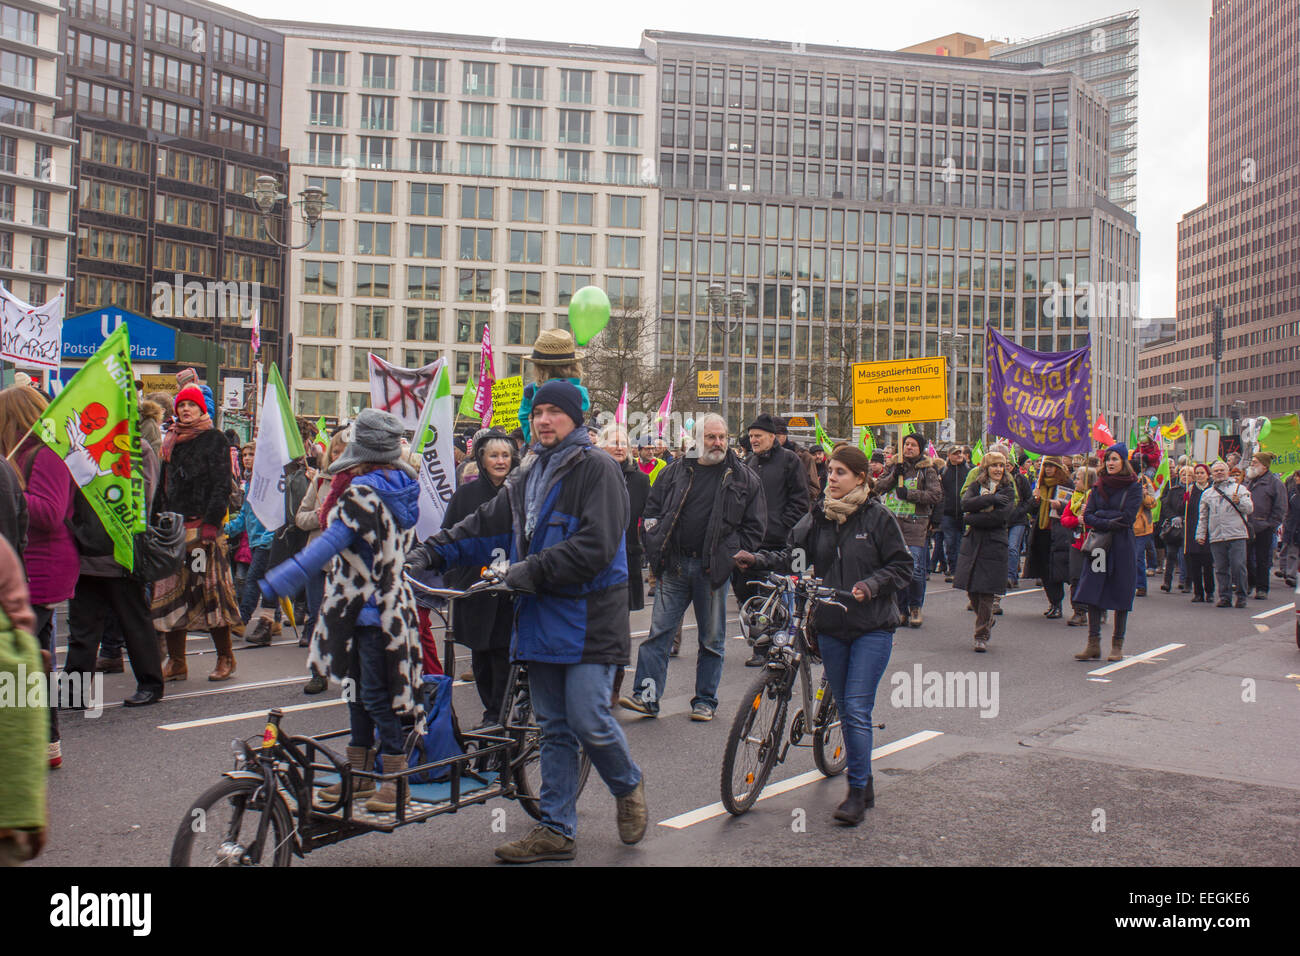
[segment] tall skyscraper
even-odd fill
[[[540,329],[568,326],[567,307],[574,290],[593,283],[607,290],[614,311],[654,307],[658,202],[647,160],[653,151],[655,67],[641,50],[301,23],[277,23],[285,38],[285,141],[293,159],[291,193],[310,183],[324,188],[331,205],[309,247],[293,254],[294,407],[303,414],[350,417],[369,403],[367,353],[410,368],[448,357],[454,390],[460,393],[476,373],[482,330],[490,324],[498,377],[519,375]]]
[[[1139,17],[1137,9],[1119,15],[1071,27],[1031,39],[1000,43],[990,40],[985,55],[995,61],[1027,63],[1037,62],[1048,68],[1071,70],[1089,82],[1104,97],[1109,114],[1109,161],[1106,192],[1111,201],[1132,214],[1136,212],[1136,191]]]
[[[1229,419],[1300,411],[1300,115],[1300,60],[1296,45],[1300,0],[1214,0],[1210,22],[1208,202],[1185,214],[1178,227],[1177,340],[1144,350],[1141,357],[1141,398],[1143,413],[1173,414],[1172,387],[1186,390],[1177,405],[1189,419],[1214,415],[1215,306],[1223,308],[1220,417]]]
[[[659,173],[662,189],[661,363],[679,376],[698,368],[723,368],[723,320],[736,324],[725,360],[730,425],[742,429],[757,411],[817,412],[841,436],[851,420],[851,390],[845,388],[850,361],[955,356],[957,438],[973,440],[981,430],[985,400],[985,323],[1033,348],[1049,352],[1094,343],[1094,404],[1112,422],[1126,419],[1136,400],[1136,333],[1133,323],[1105,310],[1111,296],[1093,296],[1090,309],[1074,308],[1074,295],[1049,296],[1058,285],[1130,292],[1138,276],[1138,238],[1132,216],[1104,198],[1108,166],[1106,104],[1098,91],[1071,71],[1012,63],[651,31],[642,40],[660,70]],[[743,292],[743,310],[709,292]]]
[[[280,36],[242,13],[198,0],[67,0],[59,113],[70,117],[76,141],[75,282],[67,304],[69,315],[111,305],[148,316],[219,346],[226,353],[220,376],[251,377],[249,313],[259,307],[263,358],[280,361],[285,253],[266,237],[248,194],[259,175],[275,175],[283,189],[289,167],[279,145],[282,42]],[[276,220],[270,227],[278,236],[283,226]]]

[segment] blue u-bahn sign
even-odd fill
[[[125,323],[129,331],[131,358],[136,361],[149,362],[167,362],[176,360],[177,330],[124,309],[104,308],[66,319],[62,327],[62,356],[64,360],[85,360],[92,356],[121,324]]]

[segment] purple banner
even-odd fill
[[[1046,353],[1028,349],[988,327],[986,359],[988,376],[987,403],[988,432],[1009,437],[1025,449],[1040,454],[1064,454],[1085,453],[1091,450],[1091,364],[1090,347],[1059,353]]]

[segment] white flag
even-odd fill
[[[38,306],[31,305],[18,298],[0,283],[0,358],[14,363],[17,367],[58,370],[61,362],[61,330],[64,314],[64,294],[62,290],[46,303]]]
[[[273,363],[261,405],[252,474],[247,499],[254,514],[267,530],[273,531],[285,524],[285,487],[284,466],[305,454],[300,433],[292,413],[278,369]]]
[[[418,479],[420,485],[419,510],[416,528],[418,538],[421,542],[441,529],[447,506],[455,490],[454,433],[455,401],[450,391],[450,384],[445,359],[438,361],[434,376],[434,382],[415,431],[415,452],[420,458]]]

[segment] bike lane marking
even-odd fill
[[[658,822],[658,825],[675,829],[682,829],[727,813],[725,806],[719,802]],[[819,780],[829,779],[817,769],[767,786],[756,802],[789,792]],[[877,760],[941,736],[942,732],[929,730],[916,733],[872,750],[872,760]]]
[[[1185,647],[1185,644],[1177,643],[1171,643],[1143,653],[1126,658],[1121,661],[1087,672],[1088,678],[1101,677],[1137,663],[1151,660],[1169,652]]]
[[[1292,610],[1296,607],[1294,602],[1273,609],[1268,611],[1253,615],[1251,619],[1258,620],[1263,620],[1281,613]]]

